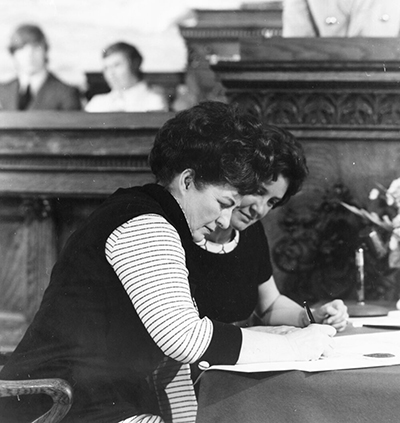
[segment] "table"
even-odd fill
[[[197,423],[270,423],[400,423],[400,366],[376,368],[358,369],[311,373],[296,371],[257,373],[250,374],[216,371],[205,372],[200,379],[199,404]],[[352,328],[351,334],[359,330]],[[365,328],[358,331],[364,333]]]

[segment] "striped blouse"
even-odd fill
[[[188,272],[185,262],[185,253],[176,229],[162,217],[156,214],[148,214],[133,218],[113,231],[106,242],[106,258],[117,274],[132,302],[138,315],[152,338],[168,358],[162,365],[163,369],[155,372],[155,381],[159,396],[160,408],[164,409],[164,404],[169,403],[171,408],[174,422],[195,421],[196,403],[188,364],[182,366],[180,363],[193,363],[200,359],[209,346],[213,333],[213,323],[206,317],[200,319],[192,298],[188,281]],[[169,379],[172,373],[177,374],[167,388],[161,381]],[[167,398],[161,391],[166,391]]]

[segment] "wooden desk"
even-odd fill
[[[197,423],[263,423],[267,422],[280,423],[340,423],[344,422],[359,423],[384,423],[399,422],[400,404],[398,400],[400,391],[400,366],[386,367],[309,373],[298,371],[276,372],[249,374],[215,371],[206,372],[200,380],[199,405]]]
[[[205,375],[201,382],[199,407],[197,423],[263,423],[267,422],[280,423],[337,423],[341,422],[362,423],[387,423],[399,421],[400,409],[399,395],[400,389],[400,366],[316,373],[304,373],[299,371],[245,375],[213,371]]]
[[[161,125],[173,115],[168,113],[122,113],[92,114],[81,112],[42,112],[0,112],[0,119],[0,350],[12,349],[37,310],[59,250],[80,222],[107,196],[118,188],[144,184],[154,180],[147,164],[147,156],[153,143],[155,134]]]

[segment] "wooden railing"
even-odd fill
[[[151,148],[156,131],[173,114],[165,113],[125,113],[91,114],[80,112],[0,112],[0,225],[1,229],[0,246],[0,343],[0,350],[12,348],[35,313],[48,283],[51,270],[58,253],[66,239],[81,221],[107,196],[118,188],[144,184],[153,180],[147,161],[147,156]]]

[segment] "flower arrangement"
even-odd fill
[[[374,189],[371,191],[369,197],[371,201],[376,201],[380,199],[386,201],[385,214],[382,214],[383,227],[390,232],[390,236],[388,244],[389,255],[388,260],[389,268],[400,268],[400,178],[394,180],[386,191],[383,191],[384,195],[382,195],[382,190]]]
[[[376,227],[377,231],[372,236],[372,240],[377,253],[380,257],[388,253],[388,264],[390,268],[400,268],[400,178],[394,179],[387,190],[383,185],[379,184],[369,192],[369,201],[368,210],[350,205],[346,203],[341,204],[354,213],[365,218]]]
[[[370,267],[372,271],[381,276],[376,276],[375,280],[381,279],[386,287],[379,287],[377,281],[374,288],[383,288],[378,290],[383,291],[377,296],[383,296],[384,292],[390,291],[398,297],[400,288],[400,177],[391,182],[390,186],[386,189],[383,185],[378,184],[370,191],[368,205],[364,208],[357,207],[344,202],[340,204],[353,213],[361,217],[366,225],[360,233],[360,240],[364,240],[370,255],[371,262]]]

